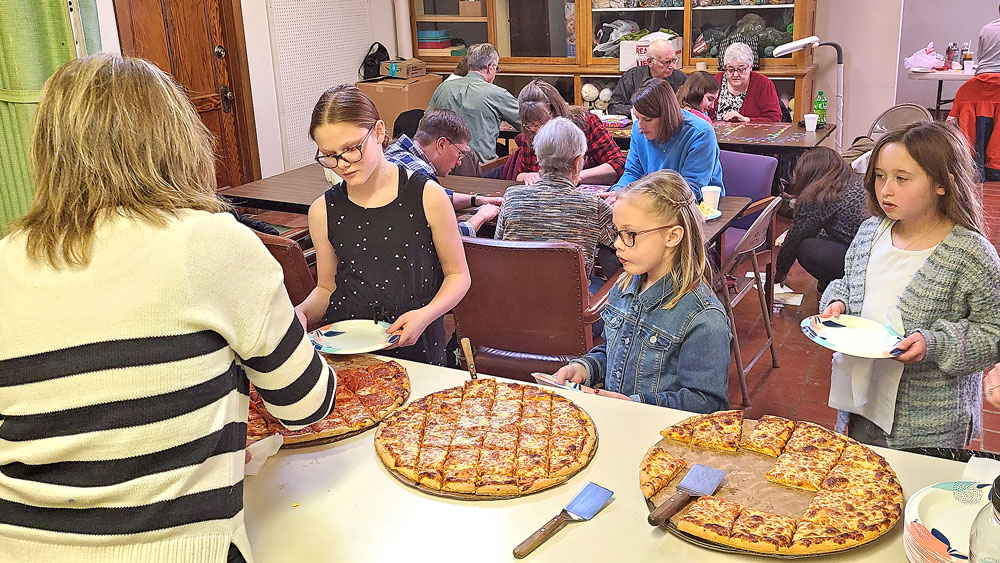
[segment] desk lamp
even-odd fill
[[[778,57],[810,47],[823,46],[832,46],[837,52],[837,80],[836,103],[836,149],[839,154],[842,150],[843,122],[843,97],[844,67],[843,50],[839,44],[832,42],[822,42],[814,35],[777,46],[774,50],[773,56]]]

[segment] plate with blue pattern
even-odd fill
[[[857,357],[877,359],[896,357],[903,352],[896,347],[903,338],[889,326],[860,316],[842,314],[838,316],[828,316],[814,315],[801,320],[800,327],[803,333],[812,341],[834,351]]]
[[[399,334],[387,334],[386,330],[390,327],[389,323],[382,321],[354,319],[335,322],[312,331],[307,334],[317,352],[329,354],[357,354],[381,350],[395,343],[399,338]]]

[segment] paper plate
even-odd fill
[[[722,212],[718,209],[714,209],[712,212],[707,215],[703,214],[703,217],[705,221],[716,219],[722,216]]]
[[[381,350],[398,340],[399,334],[388,335],[384,332],[391,325],[382,321],[353,319],[333,323],[312,331],[308,335],[317,351],[328,354],[357,354]]]
[[[910,72],[919,73],[929,73],[934,72],[934,69],[919,67],[915,67],[910,69]]]
[[[894,357],[900,353],[894,351],[896,345],[902,340],[901,336],[892,332],[884,325],[865,318],[849,315],[842,315],[823,319],[817,314],[801,320],[800,328],[807,337],[826,348],[852,356],[877,359]]]
[[[940,482],[917,491],[907,502],[905,509],[904,547],[913,561],[939,561],[968,562],[968,544],[972,523],[981,508],[989,502],[991,484],[966,481]]]

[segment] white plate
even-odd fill
[[[372,320],[353,319],[336,322],[307,333],[317,351],[329,354],[354,354],[370,352],[383,349],[398,340],[399,334],[388,335],[384,332],[391,325],[382,321],[376,322]]]
[[[907,501],[904,513],[905,522],[904,539],[910,544],[908,550],[914,555],[922,554],[925,560],[951,561],[964,563],[968,561],[969,537],[973,521],[982,507],[989,502],[991,484],[966,481],[953,481],[940,483],[926,487],[917,492]]]
[[[896,334],[884,325],[862,317],[847,315],[842,315],[835,317],[820,318],[820,315],[814,315],[801,320],[800,327],[804,334],[813,341],[829,349],[853,356],[878,359],[892,357],[900,354],[894,348],[902,339],[900,335]]]
[[[704,220],[706,221],[716,219],[722,216],[722,212],[718,209],[714,209],[708,215],[702,214]]]
[[[919,73],[931,73],[936,71],[934,69],[919,67],[915,67],[910,69],[910,72]]]

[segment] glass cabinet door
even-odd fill
[[[759,62],[754,68],[793,65],[793,58],[787,55],[777,60],[772,54],[776,46],[792,41],[794,28],[795,5],[792,0],[693,0],[691,38],[686,50],[692,63],[706,60],[711,70],[719,69],[718,60],[720,49],[737,40],[745,42],[755,51]]]
[[[467,46],[490,41],[489,20],[487,16],[488,0],[469,1],[463,0],[413,0],[413,19],[415,24],[416,42],[415,56],[422,59],[430,57],[457,57],[463,55]]]
[[[566,59],[558,62],[576,62],[576,13],[574,0],[494,0],[496,12],[496,46],[502,58],[543,59]]]
[[[684,0],[590,0],[592,51],[591,60],[598,64],[605,62],[609,64],[616,63],[620,55],[620,41],[637,39],[651,32],[662,30],[680,36],[684,33]]]

